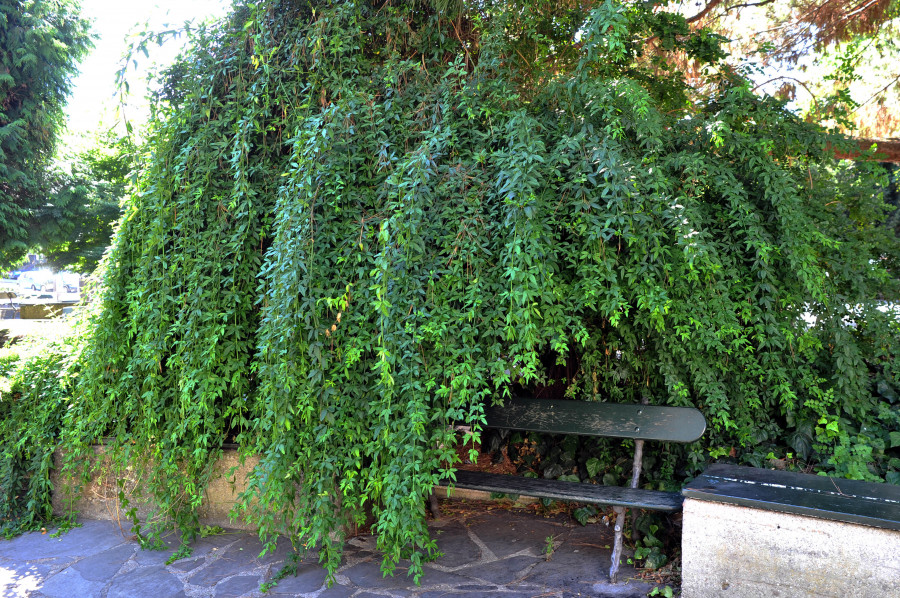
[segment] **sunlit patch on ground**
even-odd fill
[[[37,572],[30,569],[26,569],[21,571],[5,567],[0,567],[0,595],[4,598],[24,598],[30,595],[41,587],[42,581]]]

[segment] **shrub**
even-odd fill
[[[831,157],[844,140],[793,116],[779,101],[754,95],[746,77],[723,61],[721,40],[649,5],[528,3],[312,2],[267,0],[237,9],[227,21],[199,32],[192,48],[167,73],[159,90],[146,164],[113,251],[91,337],[81,355],[78,390],[61,424],[71,466],[102,436],[112,436],[111,459],[148,467],[148,493],[188,536],[192,535],[210,464],[228,439],[261,457],[240,508],[265,540],[284,530],[297,542],[315,545],[332,573],[340,560],[341,529],[371,506],[386,573],[409,555],[415,577],[434,546],[425,524],[423,497],[457,460],[448,423],[465,422],[479,435],[484,404],[517,389],[555,388],[576,399],[634,401],[646,393],[655,403],[697,406],[711,425],[702,443],[655,451],[651,484],[676,485],[716,456],[755,463],[779,457],[836,475],[897,480],[897,319],[878,310],[880,300],[897,301],[897,241],[877,223],[884,213],[873,166],[843,167]],[[700,65],[701,86],[688,86],[670,59],[675,53]],[[622,447],[612,444],[595,453],[613,458]],[[612,473],[592,460],[597,476]]]

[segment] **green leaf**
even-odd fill
[[[889,433],[890,443],[890,447],[893,448],[900,446],[900,432],[893,431]]]

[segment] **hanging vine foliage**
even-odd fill
[[[340,558],[341,528],[371,507],[386,572],[409,555],[415,576],[433,545],[425,524],[423,498],[457,460],[451,422],[480,426],[485,401],[499,401],[515,386],[549,385],[555,361],[571,365],[563,392],[580,400],[636,401],[645,393],[656,403],[697,406],[711,423],[703,444],[658,450],[656,470],[670,485],[699,470],[710,455],[760,460],[759,450],[789,451],[820,470],[847,477],[898,480],[898,320],[876,307],[898,299],[896,238],[875,224],[885,215],[869,166],[840,167],[831,157],[842,140],[796,118],[775,100],[755,96],[743,74],[726,64],[719,37],[689,30],[683,19],[647,3],[346,1],[264,0],[235,10],[225,22],[197,33],[192,48],[166,73],[159,90],[140,186],[124,218],[106,276],[101,308],[79,362],[78,388],[61,426],[70,468],[102,437],[110,437],[112,461],[146,468],[146,494],[190,537],[211,465],[227,440],[260,457],[240,509],[266,540],[285,530],[297,541],[320,545],[324,564],[333,572]],[[688,88],[666,59],[677,51],[704,65],[704,88]]]

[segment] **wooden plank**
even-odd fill
[[[878,484],[840,479],[832,481],[824,477],[793,472],[775,471],[723,464],[714,464],[703,474],[689,484],[682,492],[685,497],[767,510],[777,511],[896,530],[900,530],[900,487],[886,484]]]
[[[456,482],[452,483],[447,480],[440,482],[444,486],[452,485],[458,487],[499,493],[512,494],[575,502],[648,509],[672,512],[682,510],[683,497],[677,493],[626,488],[615,486],[605,486],[556,480],[550,480],[467,471],[456,471]]]
[[[491,406],[485,409],[488,426],[560,434],[569,434],[666,441],[687,443],[695,441],[703,435],[706,425],[704,417],[697,409],[691,408],[567,400],[552,400],[516,397],[508,400],[501,406]]]

